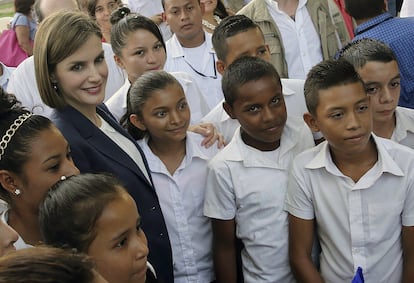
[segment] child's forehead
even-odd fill
[[[352,82],[348,83],[342,84],[332,86],[327,88],[318,90],[318,108],[339,108],[344,107],[349,105],[353,105],[368,98],[366,93],[365,88],[362,82]]]
[[[280,81],[275,78],[271,76],[266,76],[260,78],[248,81],[240,85],[236,89],[236,100],[257,100],[261,98],[266,94],[273,97],[277,94],[282,94],[282,87]]]

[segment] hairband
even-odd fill
[[[32,116],[32,114],[30,113],[24,113],[26,114],[22,114],[16,118],[0,141],[0,160],[1,160],[8,145],[14,135],[19,128],[28,118]]]

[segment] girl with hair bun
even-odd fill
[[[126,112],[126,107],[127,93],[132,83],[146,72],[163,69],[166,61],[166,46],[158,26],[149,18],[136,14],[131,14],[127,7],[121,7],[114,11],[111,17],[112,29],[111,33],[112,43],[112,47],[116,63],[125,70],[128,76],[123,86],[105,103],[117,120],[124,124],[128,117],[122,117]],[[213,145],[218,138],[219,140],[219,145],[222,146],[222,136],[218,134],[213,125],[209,123],[203,124],[199,124],[202,117],[204,117],[208,112],[207,104],[198,87],[189,74],[182,72],[172,72],[171,74],[179,81],[184,90],[191,112],[190,130],[198,133],[206,137],[203,143],[207,146]]]
[[[60,248],[73,249],[87,254],[95,261],[97,271],[110,283],[153,283],[158,282],[151,266],[147,261],[148,252],[147,239],[141,225],[141,217],[137,209],[136,203],[117,179],[107,174],[81,174],[57,183],[49,192],[40,208],[39,220],[45,244]]]
[[[39,244],[41,237],[38,222],[38,207],[48,189],[63,176],[69,176],[80,173],[72,161],[69,144],[58,129],[52,123],[49,119],[39,115],[34,115],[23,108],[14,96],[5,92],[0,87],[0,199],[7,203],[7,207],[0,212],[1,221],[9,225],[19,234],[19,238],[12,236],[16,248],[20,249]]]

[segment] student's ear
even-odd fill
[[[383,9],[383,11],[388,11],[388,1],[386,0],[384,0]]]
[[[166,13],[164,12],[161,13],[162,19],[163,20],[161,21],[166,22]]]
[[[51,74],[50,75],[50,82],[55,83],[57,83],[57,79],[55,74],[53,73]]]
[[[114,54],[114,60],[119,67],[123,69],[125,69],[125,67],[123,63],[121,58],[119,56]]]
[[[314,134],[315,133],[320,131],[320,130],[318,126],[317,122],[315,118],[311,113],[307,112],[306,111],[303,115],[303,118],[305,122]]]
[[[226,64],[221,60],[217,60],[216,63],[216,67],[218,72],[219,72],[222,76],[226,68]]]
[[[16,180],[14,174],[12,174],[7,170],[0,170],[0,183],[4,189],[8,191],[9,193],[14,194],[16,190],[17,189],[18,189],[17,181]]]
[[[222,105],[225,111],[230,117],[230,118],[235,119],[236,119],[235,115],[234,115],[232,106],[228,104],[228,103],[224,101]]]
[[[141,118],[137,115],[135,114],[131,114],[129,117],[130,122],[136,127],[142,131],[146,131],[147,129]]]
[[[204,2],[199,1],[201,12],[203,16],[205,12],[205,6]]]

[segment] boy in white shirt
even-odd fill
[[[226,68],[236,59],[245,56],[249,56],[258,57],[270,63],[271,59],[269,48],[265,41],[263,34],[258,25],[245,15],[234,15],[223,19],[219,25],[215,29],[212,38],[212,42],[218,59],[216,63],[218,72],[222,75]],[[303,113],[307,111],[303,94],[303,88],[304,80],[294,79],[282,79],[282,88],[287,110],[288,116],[298,116],[302,117]],[[218,105],[209,112],[202,120],[204,122],[210,122],[214,124],[220,133],[222,133],[226,142],[229,142],[233,136],[235,131],[240,125],[236,119],[231,119],[224,110],[222,104],[222,100]]]
[[[284,200],[287,187],[288,170],[295,155],[313,146],[313,137],[303,121],[287,118],[286,110],[279,76],[272,64],[256,57],[244,57],[236,60],[228,67],[224,73],[222,82],[225,99],[223,106],[230,117],[239,121],[240,125],[231,142],[213,158],[209,165],[204,214],[212,219],[213,235],[213,249],[217,282],[236,283],[236,237],[245,244],[241,252],[244,282],[294,282],[288,262],[288,229],[287,214],[284,210]]]
[[[306,151],[296,157],[292,165],[286,202],[286,207],[289,213],[289,251],[292,270],[298,282],[321,282],[350,283],[358,267],[362,267],[365,283],[394,282],[414,282],[414,175],[411,173],[414,167],[414,151],[389,140],[372,135],[372,118],[370,98],[366,93],[363,83],[351,64],[344,60],[323,62],[312,68],[305,83],[305,95],[309,113],[304,114],[304,119],[314,131],[321,131],[326,141],[314,148]],[[321,246],[320,263],[320,273],[311,262],[311,249],[315,231]]]
[[[407,146],[414,148],[414,109],[397,106],[399,101],[401,88],[400,83],[401,78],[396,56],[390,47],[378,40],[365,38],[350,43],[341,50],[340,56],[352,64],[364,82],[367,93],[370,96],[371,106],[373,110],[373,132],[378,136],[390,139]]]
[[[202,15],[204,11],[204,6],[200,4],[200,0],[163,0],[162,3],[165,11],[163,15],[171,30],[175,34],[166,42],[167,60],[163,69],[169,72],[188,72],[195,80],[208,105],[208,110],[212,109],[223,99],[223,95],[221,91],[221,77],[216,68],[216,55],[213,49],[211,41],[211,34],[204,31],[202,24]]]

